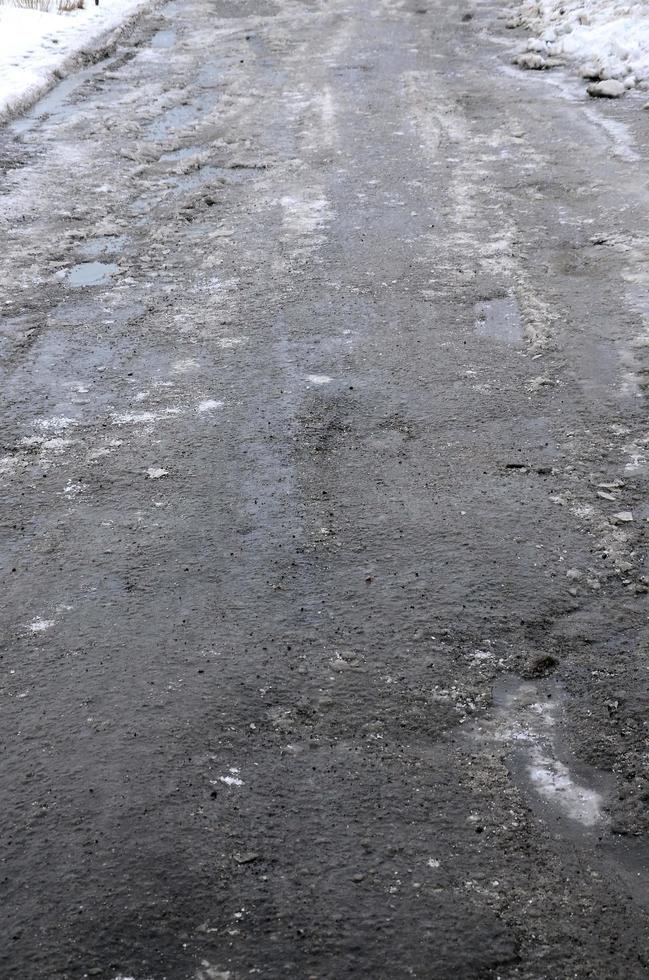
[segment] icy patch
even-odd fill
[[[331,383],[333,379],[327,375],[313,374],[309,374],[306,379],[310,383],[316,385],[325,385]]]

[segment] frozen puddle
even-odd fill
[[[605,776],[585,765],[571,766],[569,753],[562,744],[559,731],[564,698],[561,688],[552,682],[524,682],[514,678],[509,678],[496,685],[494,692],[494,716],[492,721],[481,727],[480,735],[490,735],[495,741],[507,744],[511,751],[511,771],[514,778],[523,781],[542,803],[554,809],[558,814],[583,827],[592,828],[604,823],[602,784]]]
[[[176,41],[176,31],[172,28],[159,30],[151,39],[151,45],[153,48],[164,49],[173,47]]]
[[[70,285],[75,288],[99,285],[106,282],[112,276],[118,272],[118,265],[114,263],[104,263],[97,261],[91,261],[75,265],[70,271],[69,276]]]
[[[501,297],[477,303],[475,308],[476,318],[475,328],[478,335],[484,337],[499,340],[512,345],[520,344],[523,340],[523,324],[517,301],[514,297]]]

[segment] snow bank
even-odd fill
[[[649,5],[648,1],[631,3],[620,0],[524,0],[516,9],[511,26],[525,26],[534,32],[527,45],[527,51],[540,55],[535,64],[529,59],[525,65],[525,55],[520,59],[522,67],[549,68],[556,60],[573,62],[583,77],[593,80],[608,79],[619,80],[627,90],[634,87],[649,89]]]
[[[144,5],[148,0],[100,0],[99,6],[95,6],[94,0],[86,0],[86,9],[63,13],[41,11],[4,5],[0,1],[0,119],[30,104],[46,91],[81,51],[89,50]]]

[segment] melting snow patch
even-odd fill
[[[231,775],[220,776],[218,781],[230,786],[240,786],[245,785],[243,781],[239,776],[234,774],[240,771],[237,769],[229,769]]]
[[[68,417],[60,416],[59,417],[45,418],[40,418],[36,420],[35,424],[40,428],[46,431],[60,431],[69,428],[78,424],[76,420]]]
[[[225,349],[232,349],[241,344],[245,342],[246,338],[240,337],[223,337],[218,339],[217,343],[220,348]]]
[[[559,749],[556,724],[562,696],[559,687],[552,688],[552,695],[544,697],[542,690],[532,683],[520,683],[515,688],[510,684],[497,697],[497,713],[491,735],[498,742],[510,743],[525,763],[525,770],[534,789],[545,801],[560,810],[568,818],[590,828],[604,821],[602,794],[578,781],[567,764],[559,759]],[[593,770],[593,781],[597,778]]]
[[[64,489],[64,493],[70,496],[76,496],[82,493],[87,489],[87,485],[82,483],[75,483],[69,482]]]
[[[32,633],[36,633],[43,632],[51,628],[54,624],[54,620],[47,620],[41,617],[37,617],[37,618],[33,620],[29,627]]]
[[[153,412],[149,411],[137,413],[133,412],[119,413],[111,413],[111,419],[114,425],[140,424],[154,422],[166,416],[176,415],[180,413],[180,409],[176,407],[170,407],[161,412]]]
[[[173,372],[180,374],[192,372],[200,368],[200,364],[196,359],[190,358],[177,360],[172,366]]]
[[[59,437],[56,437],[42,441],[42,448],[50,450],[58,453],[63,451],[75,442],[75,440],[67,439]]]
[[[593,826],[601,820],[601,798],[599,793],[575,783],[568,768],[559,761],[544,756],[536,750],[533,754],[534,763],[528,767],[531,780],[540,795],[566,812],[568,816],[589,827]]]
[[[210,412],[219,408],[223,406],[224,402],[218,400],[209,399],[201,401],[198,405],[197,408],[198,413],[203,413]]]

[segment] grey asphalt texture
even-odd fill
[[[506,30],[502,4],[416,0],[177,0],[143,15],[104,57],[69,77],[29,113],[0,129],[0,275],[2,591],[1,834],[2,928],[0,975],[8,980],[261,980],[636,979],[649,976],[649,823],[647,530],[649,319],[649,114],[640,112],[641,95],[595,104],[568,72],[533,73],[510,67],[522,35]]]

